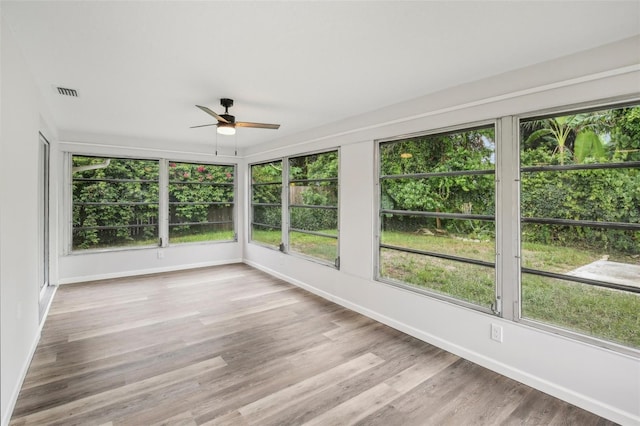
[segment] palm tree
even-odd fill
[[[576,135],[574,159],[580,163],[588,156],[604,156],[604,145],[598,135],[593,131],[602,120],[606,118],[601,114],[578,114],[576,115],[568,115],[533,121],[525,123],[531,127],[542,127],[530,134],[524,144],[527,145],[538,139],[543,139],[553,141],[556,146],[552,155],[559,153],[560,159],[560,164],[564,165],[566,152],[568,149],[566,145],[568,139],[572,132]]]

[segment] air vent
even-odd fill
[[[78,94],[76,90],[74,89],[59,87],[57,87],[57,90],[60,95],[75,97],[78,97]]]

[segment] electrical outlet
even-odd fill
[[[498,342],[502,343],[503,341],[503,330],[502,326],[495,324],[491,324],[491,339]]]

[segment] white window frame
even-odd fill
[[[500,159],[500,148],[502,137],[502,122],[498,119],[493,120],[486,120],[407,134],[374,140],[375,150],[374,161],[375,197],[377,213],[374,221],[375,227],[375,238],[377,250],[374,265],[374,279],[383,283],[465,307],[492,315],[501,316],[502,296],[502,279],[498,273],[498,253],[500,253],[502,240],[498,226],[498,215],[500,198],[498,197],[500,177],[498,167],[498,163]],[[483,128],[484,127],[494,127],[494,136],[496,161],[494,168],[494,177],[495,185],[494,189],[495,199],[494,223],[495,233],[495,249],[496,255],[494,263],[495,276],[494,283],[495,298],[493,306],[489,308],[442,293],[425,288],[416,286],[396,280],[382,277],[380,273],[380,249],[382,244],[381,197],[381,188],[380,184],[381,174],[381,155],[380,144],[418,137],[431,136],[441,134],[458,132],[471,129]]]
[[[545,109],[518,115],[512,117],[512,123],[514,135],[512,145],[515,149],[513,164],[517,165],[516,176],[515,180],[516,184],[512,190],[517,193],[517,214],[515,218],[517,222],[517,233],[518,239],[517,256],[518,260],[513,283],[517,283],[517,287],[511,286],[515,293],[510,296],[509,300],[514,308],[510,318],[515,322],[585,343],[612,350],[636,357],[640,357],[640,349],[627,346],[608,340],[589,335],[551,324],[527,318],[522,316],[522,303],[520,298],[522,293],[521,272],[521,232],[522,234],[520,219],[521,215],[520,208],[521,199],[520,172],[520,122],[526,120],[543,117],[550,117],[574,114],[591,111],[620,108],[633,105],[640,106],[640,97],[622,97],[570,105],[554,108]]]
[[[91,150],[62,151],[63,168],[64,172],[63,179],[62,197],[64,202],[63,241],[63,256],[72,256],[108,252],[114,252],[155,249],[169,247],[170,243],[168,239],[169,203],[168,188],[168,156],[159,157],[155,156],[141,156],[108,152],[95,152]],[[73,230],[73,211],[72,176],[73,156],[77,156],[158,161],[159,165],[159,177],[158,181],[159,189],[158,214],[158,243],[153,245],[136,246],[109,247],[94,249],[72,250]],[[174,162],[193,163],[198,163],[214,165],[234,166],[234,207],[233,216],[234,240],[217,240],[174,244],[170,246],[235,243],[237,242],[238,212],[237,204],[238,200],[238,163],[230,163],[204,162],[183,158]]]
[[[275,158],[248,164],[248,173],[249,177],[248,190],[249,220],[247,237],[248,243],[267,248],[280,251],[286,254],[313,262],[332,267],[336,269],[340,269],[340,159],[341,155],[339,146],[331,148]],[[337,238],[336,258],[334,262],[330,262],[320,258],[306,255],[302,253],[290,250],[289,245],[290,219],[289,209],[290,205],[289,192],[289,159],[327,153],[336,152],[338,159],[338,175],[336,179],[336,183],[338,195],[338,200],[336,209],[337,219]],[[253,166],[282,161],[281,200],[281,210],[282,214],[281,227],[282,240],[279,247],[271,246],[252,239],[253,217],[253,188],[251,180]]]

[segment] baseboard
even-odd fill
[[[306,283],[254,262],[245,259],[244,263],[257,269],[340,305],[414,337],[510,378],[567,402],[622,425],[640,425],[640,417],[628,412],[623,411],[551,382],[490,358],[449,341],[399,321],[360,305],[318,289]]]
[[[59,285],[63,285],[84,282],[120,278],[154,274],[207,267],[217,266],[243,262],[242,258],[234,259],[220,261],[213,261],[179,265],[156,268],[151,268],[129,271],[123,271],[111,273],[90,275],[66,278],[61,278],[57,281]]]
[[[8,426],[16,404],[23,383],[26,377],[29,367],[34,355],[41,336],[42,325],[41,325],[30,348],[29,354],[26,358],[20,372],[19,379],[16,383],[9,399],[6,411],[3,416],[1,426]],[[44,324],[43,320],[42,324]]]

